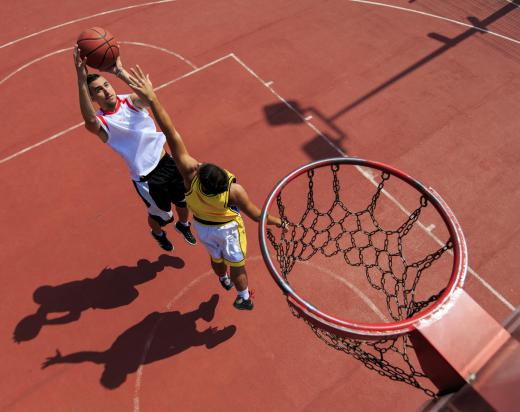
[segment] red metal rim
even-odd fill
[[[259,237],[262,254],[265,262],[273,278],[291,303],[299,313],[313,323],[342,336],[358,339],[377,339],[393,337],[408,333],[415,329],[418,323],[433,317],[437,314],[442,313],[442,309],[448,307],[457,289],[463,286],[467,270],[467,249],[463,233],[459,223],[451,210],[446,203],[432,188],[428,188],[418,181],[400,170],[379,162],[349,157],[340,157],[321,160],[307,164],[293,171],[279,182],[271,192],[263,206],[259,228]],[[310,170],[328,166],[334,164],[346,164],[359,167],[366,167],[386,172],[409,184],[426,197],[435,208],[442,218],[448,229],[453,243],[453,262],[452,271],[448,285],[437,301],[411,318],[397,322],[381,323],[364,323],[351,321],[332,316],[320,310],[299,296],[279,273],[269,253],[266,234],[267,230],[267,216],[268,212],[279,193],[294,179]]]

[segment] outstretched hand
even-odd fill
[[[54,363],[59,363],[62,358],[62,356],[59,350],[57,348],[56,353],[56,355],[55,356],[46,358],[46,359],[42,364],[41,368],[44,369],[51,365],[56,364]]]
[[[75,67],[77,72],[78,78],[85,81],[88,73],[86,65],[87,59],[86,57],[82,58],[80,54],[80,50],[78,46],[76,45],[73,50],[73,55]]]
[[[135,68],[130,69],[129,84],[133,91],[138,95],[140,99],[150,104],[156,97],[153,86],[147,73],[146,76],[138,64]]]

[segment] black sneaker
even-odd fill
[[[161,248],[165,250],[166,251],[171,251],[174,249],[173,245],[168,239],[164,230],[162,234],[163,235],[157,235],[152,231],[151,230],[151,234],[156,241],[157,241]]]
[[[177,222],[175,226],[175,228],[178,232],[182,234],[186,242],[191,245],[195,245],[197,242],[190,229],[191,224],[190,222],[188,226],[186,226],[179,222]]]
[[[228,291],[233,288],[234,285],[229,277],[226,277],[223,281],[219,276],[219,280],[221,285],[224,289]]]
[[[233,304],[234,307],[239,310],[252,310],[254,306],[251,297],[250,298],[246,300],[239,296],[237,296],[237,297]]]

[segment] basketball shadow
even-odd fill
[[[47,359],[42,365],[42,370],[54,364],[91,362],[105,365],[100,380],[101,385],[108,389],[114,389],[120,386],[126,381],[128,374],[135,373],[141,364],[147,364],[176,355],[194,346],[204,346],[209,349],[213,348],[231,338],[236,333],[236,328],[233,324],[220,329],[209,327],[201,332],[196,329],[196,319],[202,319],[209,323],[213,318],[220,295],[215,294],[208,301],[201,303],[196,310],[184,314],[178,311],[168,312],[154,312],[145,317],[142,321],[122,333],[106,351],[85,351],[64,355],[57,350],[56,355]]]
[[[42,286],[36,289],[33,295],[34,302],[40,305],[36,313],[27,316],[20,321],[15,328],[13,335],[13,340],[18,343],[33,339],[37,336],[44,325],[51,325],[64,324],[78,320],[82,312],[88,309],[111,309],[129,304],[136,299],[139,293],[135,286],[154,279],[158,273],[167,267],[180,268],[184,267],[184,261],[180,258],[162,254],[157,261],[151,262],[143,259],[138,261],[136,266],[121,266],[114,268],[104,268],[96,278],[89,278],[74,281],[55,286]],[[50,317],[51,313],[65,313],[58,317]]]

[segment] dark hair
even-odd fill
[[[93,81],[99,78],[100,76],[99,74],[95,73],[91,74],[88,74],[87,77],[87,85],[88,85]]]
[[[213,164],[209,163],[205,163],[200,166],[198,170],[198,174],[204,193],[211,195],[220,194],[228,189],[228,176],[226,172],[221,168]]]

